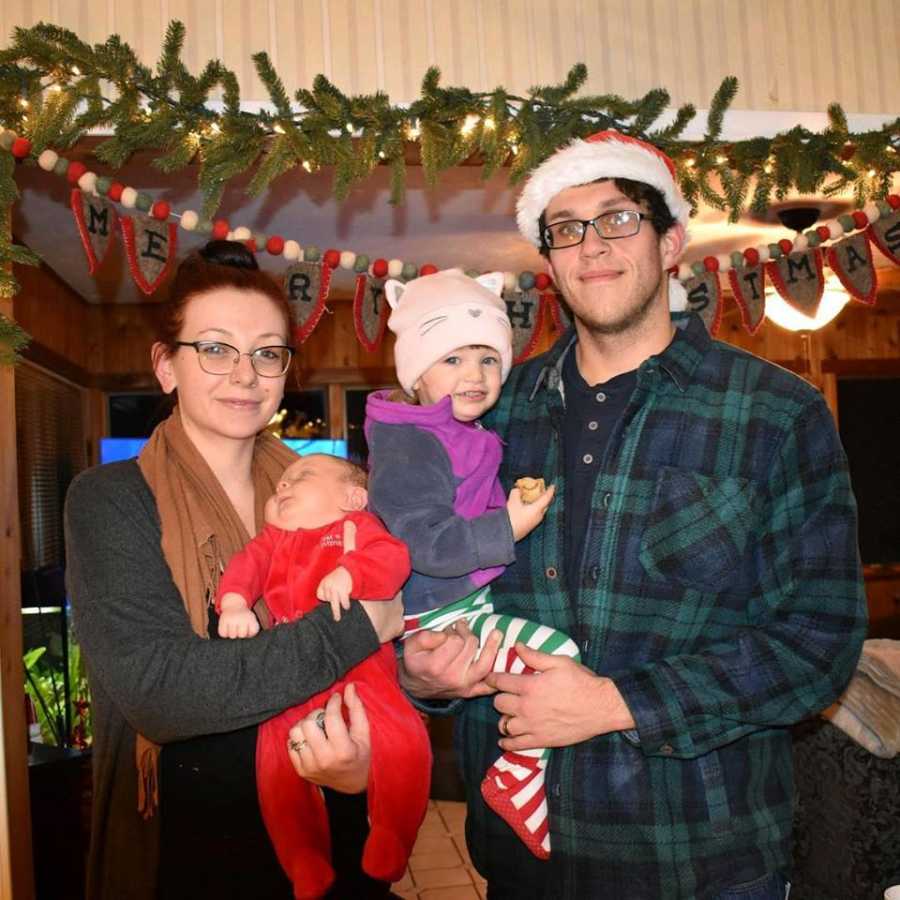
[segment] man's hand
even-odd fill
[[[322,725],[317,720],[323,709],[314,710],[290,729],[287,751],[297,774],[311,782],[343,793],[354,794],[364,791],[367,787],[371,750],[369,724],[363,705],[352,682],[345,688],[343,696],[337,692],[333,693],[325,705]],[[342,700],[346,705],[349,717],[349,728],[345,723],[342,713]]]
[[[335,622],[341,620],[341,609],[350,610],[350,596],[353,586],[352,577],[349,571],[342,566],[338,566],[320,581],[316,591],[317,600],[330,603]]]
[[[491,672],[502,637],[499,631],[492,631],[479,655],[479,641],[464,622],[459,622],[442,632],[420,631],[405,640],[403,657],[399,661],[400,684],[412,695],[421,699],[467,698],[491,694],[495,690],[484,679]]]
[[[504,751],[518,751],[535,748],[568,746],[605,733],[634,728],[635,723],[619,691],[610,679],[598,675],[568,657],[548,655],[517,643],[516,650],[523,662],[538,674],[492,673],[486,681],[499,692],[493,701],[496,709],[502,714],[500,723],[501,733],[507,733],[498,743]]]
[[[519,488],[513,488],[510,492],[507,504],[507,511],[510,519],[514,540],[517,542],[526,536],[541,523],[555,494],[555,485],[550,485],[534,502],[526,504],[522,500]]]
[[[248,638],[256,636],[260,629],[258,620],[241,595],[233,592],[225,593],[220,602],[220,612],[217,629],[220,637],[233,639]]]

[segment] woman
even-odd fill
[[[273,853],[258,810],[254,768],[256,724],[324,689],[403,628],[400,601],[356,604],[336,623],[327,605],[294,623],[281,625],[247,641],[218,640],[215,611],[209,604],[224,564],[261,526],[263,504],[292,453],[262,430],[280,404],[291,358],[289,309],[281,292],[242,244],[214,241],[182,263],[174,279],[160,335],[152,350],[153,368],[164,392],[178,396],[173,414],[153,432],[139,459],[88,470],[73,482],[66,503],[68,582],[76,626],[91,680],[94,721],[94,800],[87,900],[199,897],[289,899],[293,893]],[[345,694],[349,726],[345,725],[340,695],[330,698],[322,731],[292,758],[298,772],[326,788],[332,834],[344,836],[333,854],[338,877],[330,897],[386,896],[389,886],[365,880],[358,867],[366,829],[364,789],[368,767],[367,721],[353,690]]]

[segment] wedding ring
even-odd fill
[[[300,753],[304,748],[308,746],[308,741],[304,739],[298,742],[292,739],[289,742],[290,749],[296,752]]]
[[[498,727],[501,734],[505,737],[511,737],[508,727],[509,722],[511,717],[505,714],[501,716]]]
[[[317,712],[315,719],[315,723],[321,731],[327,735],[325,721],[325,714],[324,710]]]

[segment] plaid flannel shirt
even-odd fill
[[[712,897],[725,888],[789,866],[792,801],[791,724],[829,706],[850,679],[866,629],[866,606],[857,547],[856,512],[845,457],[829,411],[820,394],[800,378],[732,346],[711,340],[696,315],[674,315],[678,335],[666,350],[641,364],[634,394],[609,442],[595,485],[575,596],[566,590],[562,431],[562,358],[575,340],[571,331],[543,356],[515,368],[488,422],[507,443],[501,478],[507,488],[522,475],[542,476],[558,490],[543,524],[517,545],[517,560],[492,587],[496,607],[562,629],[578,642],[585,666],[614,680],[633,714],[637,729],[595,738],[552,752],[546,780],[553,846],[550,862],[537,862],[481,800],[479,782],[498,752],[497,716],[489,698],[464,702],[457,723],[457,747],[467,780],[469,849],[477,868],[496,886],[516,885],[518,897],[629,900]]]

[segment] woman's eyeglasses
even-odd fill
[[[230,344],[219,341],[175,341],[177,346],[194,347],[201,369],[209,374],[218,375],[230,374],[238,364],[242,356],[248,356],[255,372],[262,377],[279,377],[287,372],[295,349],[285,345],[276,345],[260,347],[249,353],[243,353]]]

